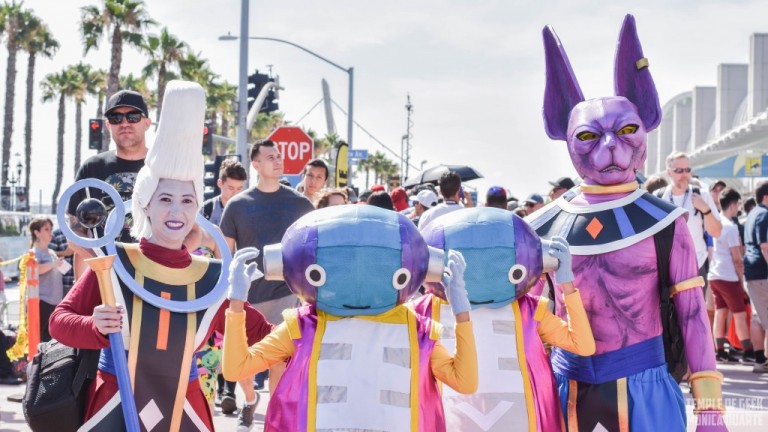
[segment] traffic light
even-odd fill
[[[203,129],[202,154],[205,155],[212,155],[213,137],[213,132],[212,123],[206,122]]]
[[[204,201],[220,194],[220,190],[217,183],[218,179],[221,162],[218,156],[214,161],[205,163],[204,167],[205,171],[204,176]]]
[[[269,113],[274,112],[279,110],[277,99],[277,92],[274,90],[270,90],[268,94],[263,107],[261,111]]]
[[[236,155],[218,155],[212,162],[204,163],[204,200],[207,200],[222,193],[218,185],[219,174],[223,161],[229,158],[234,158],[238,160],[241,159]]]
[[[250,109],[258,96],[261,90],[271,79],[269,75],[260,73],[257,69],[254,74],[248,76],[248,109]]]
[[[96,150],[100,150],[102,147],[103,119],[89,119],[89,149]]]
[[[276,82],[277,78],[273,78],[266,74],[260,74],[257,69],[256,72],[248,77],[248,82],[249,86],[247,94],[248,94],[248,107],[249,111],[264,86],[270,82]],[[259,112],[273,112],[279,109],[277,102],[278,98],[278,93],[276,89],[269,90],[269,92]]]

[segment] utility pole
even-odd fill
[[[247,167],[250,165],[248,150],[248,132],[246,123],[247,121],[248,107],[247,103],[248,81],[247,67],[248,63],[249,11],[249,0],[241,0],[241,17],[239,54],[240,54],[239,65],[238,92],[237,131],[236,138],[237,142],[236,151],[241,158],[243,165]],[[255,184],[254,179],[250,179],[251,184]],[[248,185],[248,181],[246,181],[246,188]]]
[[[405,141],[405,162],[404,160],[405,168],[405,176],[401,180],[401,182],[405,182],[409,175],[410,155],[411,146],[410,142],[411,136],[411,128],[413,124],[411,119],[411,115],[413,111],[413,106],[411,103],[409,94],[407,94],[407,103],[405,107],[407,112],[407,126],[406,133],[404,137]]]

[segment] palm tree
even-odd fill
[[[369,189],[370,171],[374,169],[374,164],[375,160],[371,154],[368,158],[359,161],[357,167],[358,172],[365,172],[366,177],[365,184],[365,190]]]
[[[82,141],[82,106],[87,96],[100,94],[98,86],[100,77],[100,70],[93,70],[91,65],[80,63],[69,67],[66,72],[69,78],[68,82],[70,83],[69,90],[76,104],[75,127],[75,148],[74,171],[76,177],[81,163]]]
[[[205,88],[207,88],[214,79],[218,77],[210,68],[208,64],[208,60],[202,57],[202,53],[196,53],[189,51],[179,63],[180,73],[181,79],[196,82]]]
[[[56,180],[51,202],[54,209],[57,207],[57,198],[59,194],[63,177],[64,151],[65,113],[65,101],[73,92],[73,88],[76,87],[77,78],[72,76],[71,72],[66,69],[60,72],[46,75],[41,85],[43,102],[51,101],[58,98],[57,160]]]
[[[6,78],[5,87],[6,85],[3,135],[2,144],[2,160],[6,163],[9,161],[13,126],[15,91],[16,65],[17,54],[19,47],[19,41],[21,29],[25,28],[24,25],[27,20],[31,18],[31,14],[22,10],[22,4],[14,1],[4,3],[0,8],[0,33],[4,33],[6,38],[8,53]],[[8,176],[7,170],[2,170],[2,184],[7,184]]]
[[[316,158],[323,158],[329,161],[331,156],[331,151],[336,148],[340,141],[340,137],[335,133],[329,133],[331,134],[326,134],[323,138],[314,140],[314,153]]]
[[[143,43],[143,35],[149,27],[155,25],[155,21],[151,19],[147,11],[143,0],[103,0],[103,8],[92,5],[83,7],[80,26],[84,44],[84,53],[87,54],[90,49],[97,48],[101,39],[107,32],[111,32],[110,38],[111,46],[111,58],[107,84],[106,98],[108,99],[118,90],[123,46],[124,42],[135,47],[141,47]],[[109,146],[108,128],[104,128],[105,134],[102,144],[102,151],[108,150]]]
[[[106,96],[107,86],[107,71],[103,69],[99,69],[94,71],[91,77],[92,81],[92,88],[96,90],[97,104],[96,118],[103,118],[104,105],[104,101]]]
[[[169,33],[167,27],[164,27],[159,36],[148,36],[146,42],[142,47],[143,51],[149,56],[149,61],[143,70],[144,76],[147,77],[157,74],[157,93],[158,97],[157,112],[157,119],[159,120],[162,108],[163,98],[166,85],[169,80],[168,73],[171,68],[179,65],[184,58],[184,52],[186,48],[186,44],[174,36]]]
[[[34,80],[37,55],[51,59],[59,47],[59,43],[53,37],[48,27],[39,18],[35,17],[29,22],[28,33],[26,37],[19,41],[21,48],[28,53],[26,88],[25,121],[25,186],[26,202],[29,202],[29,189],[31,173],[32,137],[32,122],[34,98]]]
[[[135,76],[131,73],[126,76],[120,76],[120,88],[132,90],[141,94],[149,111],[157,106],[157,95],[148,85],[146,77],[142,76]]]

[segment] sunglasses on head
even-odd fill
[[[111,113],[106,116],[109,123],[113,125],[118,125],[122,123],[124,118],[126,119],[128,123],[134,124],[139,122],[144,114],[138,111],[133,111],[126,113]]]
[[[691,173],[692,169],[689,167],[685,168],[674,168],[672,171],[677,174],[687,173]]]

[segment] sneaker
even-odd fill
[[[256,397],[257,395],[256,402],[252,405],[244,404],[240,412],[237,432],[246,432],[250,431],[253,426],[253,421],[254,413],[260,399],[260,396],[257,392]]]
[[[761,364],[755,364],[753,368],[753,373],[768,373],[768,361],[765,362]]]
[[[739,360],[735,357],[729,352],[722,350],[718,350],[716,354],[716,361],[719,363],[735,363]]]
[[[237,408],[237,403],[234,395],[224,394],[221,398],[221,402],[220,404],[221,410],[223,414],[231,414],[235,412]]]
[[[756,358],[754,351],[746,351],[740,360],[741,365],[742,364],[753,364],[757,363]]]

